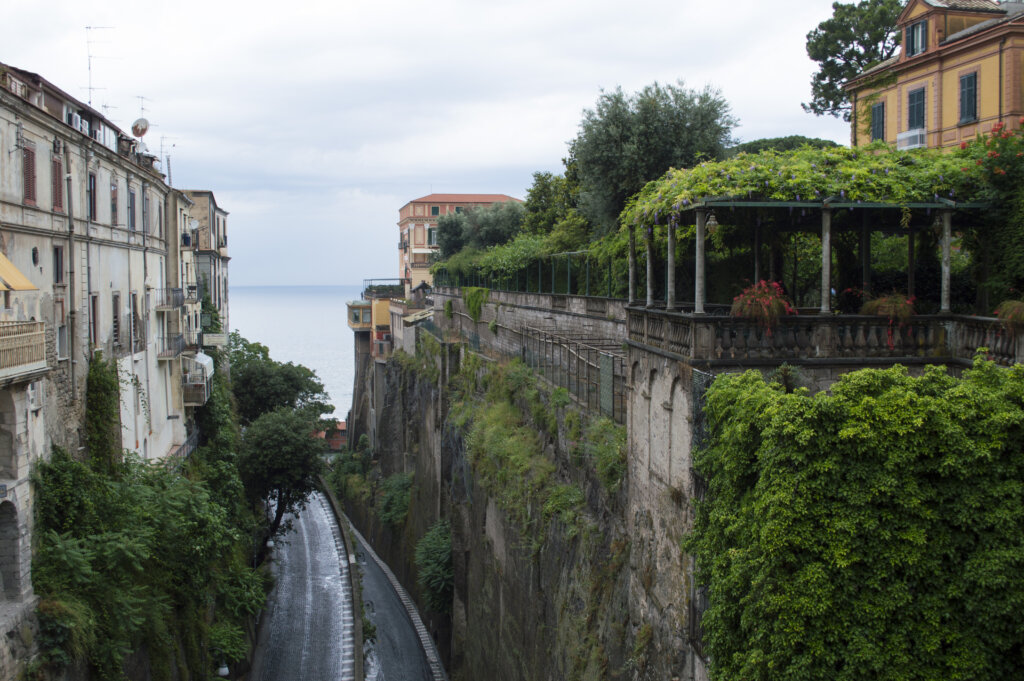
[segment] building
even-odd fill
[[[439,250],[436,224],[439,217],[451,213],[458,213],[475,208],[487,207],[497,203],[520,200],[504,194],[432,194],[407,202],[399,211],[399,277],[405,280],[406,298],[412,288],[421,283],[434,284],[429,269],[435,253]]]
[[[225,334],[230,328],[229,322],[228,251],[227,218],[228,212],[218,206],[213,192],[209,190],[186,190],[185,193],[194,204],[191,212],[194,220],[195,244],[195,265],[199,288],[200,301],[207,294],[220,317],[221,327]]]
[[[990,131],[998,122],[1015,129],[1024,110],[1024,3],[983,0],[910,0],[896,22],[903,41],[897,54],[850,80],[845,87],[852,100],[851,141],[854,146],[880,139],[901,149],[921,147],[953,147]]]
[[[128,135],[99,113],[37,74],[0,63],[0,144],[7,153],[0,154],[0,363],[0,623],[4,644],[0,646],[0,678],[12,678],[22,624],[34,606],[30,574],[33,513],[29,476],[32,465],[58,445],[77,456],[83,456],[86,377],[91,359],[98,355],[115,360],[121,380],[121,445],[148,460],[186,454],[195,441],[190,410],[184,406],[188,319],[185,285],[194,285],[194,257],[190,250],[192,200],[167,186],[156,157],[148,154],[140,139]],[[207,386],[209,364],[202,361],[201,378]]]

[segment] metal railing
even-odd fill
[[[46,365],[46,356],[45,326],[44,322],[0,322],[0,375],[8,376],[22,369],[35,365]]]
[[[183,334],[171,334],[166,336],[159,336],[157,340],[157,356],[159,360],[167,360],[175,358],[185,350],[186,346],[185,338]]]
[[[626,415],[626,400],[625,396],[626,376],[625,361],[620,344],[605,339],[565,337],[546,329],[522,327],[522,360],[536,372],[542,375],[555,386],[565,388],[587,409],[604,414],[619,423],[624,423]]]
[[[177,459],[184,459],[191,455],[199,446],[200,431],[196,428],[187,436],[186,440],[173,451],[172,456]]]
[[[175,309],[184,305],[185,299],[184,293],[182,288],[162,288],[162,289],[153,289],[152,294],[156,310],[170,310]]]

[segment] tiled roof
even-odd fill
[[[987,12],[1003,13],[1004,11],[1000,4],[991,0],[923,0],[930,6],[964,11]]]
[[[980,23],[953,34],[944,39],[940,44],[944,45],[961,40],[975,34],[1001,24],[1020,18],[1022,12],[1024,12],[1024,3],[1020,2],[1005,2],[1000,7],[1002,12],[1006,13],[1002,16],[996,17]]]
[[[859,74],[854,78],[861,78],[885,69],[894,64],[899,60],[900,55],[898,52],[897,54],[870,67]]]
[[[495,203],[513,201],[521,202],[521,200],[504,194],[431,194],[426,196],[414,199],[408,203]]]

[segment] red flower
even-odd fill
[[[967,141],[962,141],[960,147],[962,149],[966,149],[968,145]]]

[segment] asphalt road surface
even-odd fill
[[[250,679],[254,681],[338,681],[354,679],[354,656],[362,653],[354,650],[353,629],[358,620],[353,616],[349,582],[349,562],[332,513],[323,495],[315,494],[297,520],[293,516],[294,530],[275,543],[273,569],[277,583],[269,597]]]
[[[362,596],[365,610],[372,623],[376,626],[376,642],[373,646],[365,667],[365,681],[433,681],[434,677],[415,628],[402,601],[381,569],[368,554],[361,537],[357,537],[358,562],[362,572]]]

